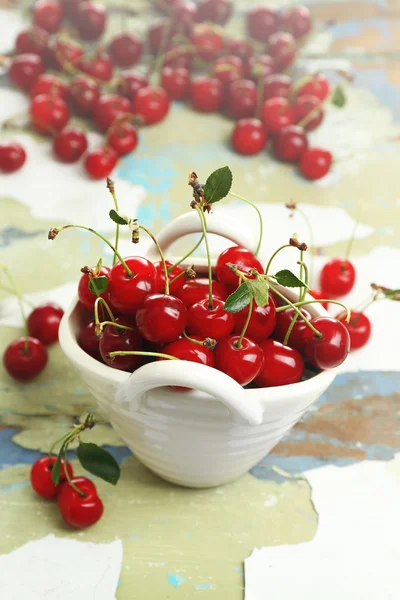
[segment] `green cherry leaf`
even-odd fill
[[[224,308],[225,311],[231,313],[236,313],[248,306],[250,302],[251,298],[251,294],[246,284],[247,283],[242,283],[239,288],[228,297],[225,303]]]
[[[251,280],[246,280],[246,284],[257,305],[263,307],[267,305],[269,300],[269,296],[268,287],[265,281],[261,280],[262,279],[256,280]]]
[[[108,212],[110,217],[116,224],[121,225],[126,225],[129,223],[129,219],[128,219],[120,214],[116,211],[116,210],[112,209]]]
[[[101,277],[94,277],[89,280],[88,285],[90,291],[97,296],[99,296],[107,290],[108,284],[108,278],[104,276],[99,276]]]
[[[204,196],[208,204],[212,204],[219,201],[228,195],[232,185],[233,176],[230,168],[226,166],[214,171],[208,178],[205,184],[204,191]]]
[[[117,462],[111,454],[99,446],[93,443],[88,443],[80,442],[77,451],[78,458],[83,468],[92,474],[114,485],[118,482],[120,475],[120,468]]]
[[[280,270],[275,276],[277,283],[285,287],[307,287],[303,281],[302,281],[295,275],[289,270]]]
[[[61,460],[64,456],[65,450],[65,444],[62,444],[58,455],[56,461],[53,466],[51,470],[51,478],[54,484],[58,485],[60,481],[61,467]]]
[[[340,108],[344,107],[346,103],[347,100],[344,91],[343,87],[339,83],[335,88],[331,99],[331,103],[336,106]]]

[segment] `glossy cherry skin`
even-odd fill
[[[88,274],[84,273],[81,277],[78,284],[78,296],[79,300],[84,307],[91,312],[93,312],[95,303],[97,296],[90,291],[89,286],[89,282],[91,278]],[[109,278],[110,272],[110,267],[102,266],[97,275]],[[100,295],[107,303],[108,299],[108,292],[107,290]]]
[[[265,79],[275,71],[273,58],[267,54],[261,54],[263,55],[254,56],[250,57],[247,64],[247,76],[251,79],[257,83],[260,79]]]
[[[293,318],[296,313],[294,309],[290,308],[284,311],[276,313],[276,325],[273,337],[283,343],[287,332]],[[303,353],[305,341],[304,336],[306,329],[310,329],[306,323],[299,316],[291,332],[287,345]],[[301,309],[302,314],[309,320],[311,320],[311,316],[306,309]]]
[[[22,167],[26,160],[26,153],[23,147],[19,143],[10,141],[0,142],[0,172],[7,173],[12,173],[16,171]]]
[[[170,105],[170,101],[168,96],[164,89],[149,86],[139,90],[136,95],[133,102],[133,110],[134,114],[139,115],[143,120],[144,124],[151,125],[159,122],[165,118],[169,111]]]
[[[309,34],[312,28],[312,18],[309,10],[307,7],[300,5],[290,6],[282,10],[279,15],[279,26],[282,30],[290,32],[297,40]]]
[[[303,128],[307,131],[311,131],[319,127],[324,117],[324,113],[320,106],[321,100],[315,96],[309,96],[303,95],[297,97],[292,106],[294,121],[297,123],[301,122],[313,113],[305,124]]]
[[[259,345],[247,337],[243,337],[241,348],[237,347],[240,335],[231,335],[220,340],[217,345],[215,351],[215,365],[217,369],[225,373],[243,386],[252,382],[259,373],[263,363],[263,354]]]
[[[342,322],[330,317],[320,317],[310,321],[314,326],[323,336],[317,337],[312,330],[308,327],[304,334],[305,343],[304,348],[304,354],[309,363],[318,368],[323,370],[336,367],[343,363],[347,356],[350,350],[350,336],[348,331]]]
[[[138,72],[131,72],[127,73],[122,73],[118,81],[117,89],[118,95],[128,98],[132,103],[139,89],[149,86],[149,82],[147,78],[142,73]]]
[[[163,265],[161,261],[154,263],[156,271],[156,281],[154,289],[154,292],[160,293],[164,293],[165,289],[165,279]],[[179,291],[184,286],[185,282],[185,277],[181,275],[174,283],[170,284],[169,289],[171,295],[176,296]],[[168,278],[170,282],[178,275],[184,271],[180,266],[177,266],[169,273]],[[174,265],[170,262],[166,261],[167,270]]]
[[[371,334],[371,323],[368,317],[363,313],[355,311],[351,311],[350,321],[348,324],[345,320],[346,316],[343,312],[338,314],[336,318],[341,321],[347,330],[350,336],[350,350],[352,351],[361,348],[366,345],[370,338]]]
[[[46,94],[55,95],[61,97],[64,101],[67,96],[67,87],[63,81],[58,77],[54,75],[48,73],[44,73],[37,78],[30,90],[31,97],[33,97],[42,94]]]
[[[216,59],[219,54],[221,54],[224,49],[224,41],[222,36],[218,33],[217,33],[212,25],[205,23],[196,26],[191,37],[191,43],[196,47],[196,55],[204,61],[211,61]]]
[[[103,147],[92,151],[87,154],[84,163],[85,169],[89,176],[95,179],[105,179],[111,174],[117,163],[118,155],[111,147]]]
[[[334,258],[327,262],[322,269],[320,275],[320,286],[322,291],[327,297],[335,299],[350,293],[354,286],[356,277],[356,272],[352,263],[348,260],[338,258]]]
[[[240,154],[245,155],[254,155],[260,153],[266,146],[268,138],[263,125],[259,119],[252,118],[238,120],[232,133],[231,142],[233,149]]]
[[[266,130],[272,134],[275,134],[285,127],[294,123],[294,117],[292,109],[288,102],[288,100],[284,98],[272,98],[264,102],[261,112],[261,120],[263,123]]]
[[[218,257],[216,265],[216,275],[219,282],[228,288],[229,291],[234,291],[238,286],[238,276],[231,272],[227,266],[228,262],[237,266],[238,270],[247,273],[252,269],[257,269],[260,274],[264,272],[262,265],[252,252],[240,246],[233,246],[223,251]]]
[[[247,28],[249,36],[254,39],[261,41],[266,42],[269,36],[278,30],[278,11],[273,7],[263,6],[259,6],[249,11],[247,15]]]
[[[200,301],[208,299],[209,289],[209,283],[208,278],[195,278],[197,279],[185,281],[180,289],[175,289],[174,294],[181,299],[184,304],[188,308]],[[212,281],[212,292],[213,298],[225,301],[229,294],[227,289],[217,281]]]
[[[210,367],[215,367],[215,359],[213,349],[195,343],[185,338],[181,338],[163,347],[162,352],[170,356],[173,356],[181,360],[203,364]],[[179,386],[169,386],[173,389],[179,391],[189,391],[191,388]],[[200,341],[200,338],[192,338]],[[160,358],[159,360],[168,360]]]
[[[242,60],[238,57],[233,55],[224,55],[217,59],[214,64],[214,77],[220,81],[225,91],[233,82],[242,78],[244,74],[244,69]]]
[[[47,363],[48,358],[47,351],[43,343],[38,339],[31,337],[27,337],[28,343],[27,351],[25,348],[25,337],[20,337],[12,342],[5,350],[3,357],[4,366],[9,375],[18,381],[26,381],[31,379],[38,375],[43,370]]]
[[[124,115],[129,115],[131,112],[131,106],[128,99],[114,94],[107,94],[99,98],[94,109],[94,119],[97,126],[101,131],[106,132],[115,120],[116,118],[120,118]]]
[[[188,95],[190,87],[190,73],[188,69],[181,67],[174,68],[166,65],[162,70],[161,77],[161,84],[171,100],[184,100]]]
[[[46,61],[49,67],[58,70],[64,70],[71,66],[77,66],[77,62],[84,55],[84,50],[81,45],[74,41],[69,39],[67,41],[61,38],[52,41],[51,45],[49,45],[46,57]]]
[[[78,338],[78,343],[81,348],[89,355],[97,360],[102,361],[99,345],[100,339],[96,334],[96,324],[94,320],[92,320],[86,324],[80,332]]]
[[[99,345],[100,354],[105,363],[115,369],[132,372],[142,364],[142,356],[138,355],[128,355],[109,358],[108,354],[112,352],[125,351],[142,351],[142,339],[135,329],[129,330],[125,330],[108,324],[104,329]],[[115,322],[128,327],[134,328],[134,320],[123,316],[119,316],[115,318]]]
[[[73,78],[69,84],[68,89],[68,101],[75,113],[81,116],[88,116],[92,114],[97,103],[100,97],[100,89],[98,84],[88,77],[80,75]]]
[[[53,0],[39,0],[34,4],[33,11],[33,18],[34,24],[49,33],[54,33],[58,31],[61,25],[63,18],[63,9],[61,4]]]
[[[224,301],[213,297],[213,308],[209,309],[209,302],[208,298],[192,305],[188,311],[188,316],[187,331],[190,336],[198,336],[202,339],[209,338],[219,340],[227,336],[233,331],[234,325],[234,316],[224,310]]]
[[[328,96],[330,92],[330,85],[329,81],[326,76],[322,73],[318,73],[312,77],[306,82],[300,88],[297,93],[297,96],[313,96],[317,97],[321,101],[325,100]]]
[[[77,61],[76,66],[79,70],[88,75],[96,80],[99,80],[103,82],[108,82],[112,79],[113,73],[113,64],[110,57],[105,52],[99,53],[93,56],[83,56]]]
[[[51,460],[48,455],[43,457],[35,461],[30,472],[30,479],[32,487],[38,495],[45,498],[52,499],[57,497],[61,489],[62,483],[66,480],[64,459],[61,460],[60,479],[59,484],[55,485],[52,480],[52,468],[58,458],[52,455]],[[71,479],[73,476],[73,470],[71,465],[67,460],[66,468]]]
[[[246,331],[246,336],[257,342],[259,342],[269,337],[275,329],[276,321],[276,309],[274,300],[270,296],[268,303],[265,307],[257,306],[254,301],[252,313],[248,327]],[[241,333],[247,319],[249,307],[247,307],[239,312],[234,314],[235,323],[234,330],[235,333]]]
[[[277,97],[288,98],[291,92],[292,84],[291,78],[286,75],[282,74],[271,74],[265,79],[264,86],[264,100],[268,100]]]
[[[296,42],[294,38],[290,33],[279,31],[271,35],[268,40],[268,53],[273,59],[274,69],[277,71],[285,71],[293,62],[296,55]]]
[[[67,105],[61,98],[47,94],[41,94],[32,99],[30,107],[30,117],[33,128],[39,133],[46,135],[53,135],[57,132],[61,131],[67,124],[70,117],[70,113]]]
[[[132,33],[121,33],[112,39],[108,49],[114,64],[122,68],[131,67],[135,65],[139,60],[142,54],[143,46],[141,41],[137,36]]]
[[[106,10],[104,6],[100,4],[92,2],[80,2],[74,23],[76,25],[79,34],[81,38],[87,41],[92,41],[98,39],[104,32],[106,21]]]
[[[243,65],[247,66],[249,58],[254,55],[254,49],[251,43],[247,41],[243,40],[232,39],[227,42],[227,47],[230,54],[237,56],[242,59]]]
[[[15,49],[17,54],[23,54],[30,53],[39,55],[42,59],[46,56],[49,40],[49,34],[44,30],[38,27],[33,26],[19,32],[15,41]]]
[[[225,102],[225,111],[232,119],[237,120],[253,117],[255,113],[257,104],[257,87],[254,81],[246,79],[241,79],[232,83],[229,87]]]
[[[327,175],[330,170],[332,163],[332,156],[330,152],[321,148],[307,148],[302,154],[299,165],[302,174],[308,179],[313,180],[317,180]]]
[[[121,263],[117,262],[111,269],[108,288],[110,300],[115,309],[120,312],[127,315],[135,315],[138,308],[145,298],[154,291],[156,284],[156,269],[153,263],[142,257],[136,256],[125,258],[125,262],[132,272],[132,277],[128,276],[125,269]]]
[[[71,527],[79,529],[89,527],[99,521],[103,513],[104,508],[102,502],[98,496],[96,488],[93,482],[85,477],[75,477],[70,481],[82,492],[84,492],[84,497],[80,494],[66,482],[62,486],[57,499],[58,506],[62,517],[65,523]]]
[[[308,140],[303,128],[295,125],[289,125],[278,131],[279,132],[274,137],[272,146],[274,155],[280,160],[286,162],[298,162],[306,148],[308,147]]]
[[[88,145],[86,135],[83,130],[73,127],[66,127],[57,134],[53,142],[53,152],[62,162],[69,163],[73,163],[79,160],[82,155],[86,152]]]
[[[40,74],[41,75],[44,71],[44,65],[42,59],[36,54],[20,54],[13,57],[8,73],[10,79],[14,85],[24,90],[29,91],[32,86]]]
[[[108,136],[108,144],[120,157],[133,151],[137,147],[138,141],[138,136],[137,131],[134,126],[129,123],[116,123],[115,126],[111,126]]]
[[[64,313],[62,308],[53,304],[48,304],[35,308],[30,314],[27,320],[29,336],[39,339],[43,344],[48,345],[52,344],[58,341],[58,332],[60,323]]]
[[[221,107],[223,100],[223,88],[221,82],[215,78],[211,78],[206,75],[201,75],[194,78],[191,83],[190,90],[190,100],[193,107],[196,111],[207,113],[217,112]]]
[[[228,21],[231,16],[233,9],[233,3],[229,0],[202,0],[198,6],[198,17],[200,21],[212,22],[220,25],[224,25]]]
[[[268,339],[261,342],[260,346],[263,353],[264,359],[263,365],[254,382],[259,388],[287,385],[299,382],[304,374],[304,361],[301,354],[296,350],[277,341],[272,339]]]
[[[139,307],[136,314],[136,325],[141,336],[150,342],[164,344],[169,343],[177,339],[185,329],[187,321],[187,309],[181,300],[171,295],[159,294],[151,294],[146,297],[144,301]]]
[[[310,295],[314,298],[318,300],[321,300],[326,298],[327,296],[327,294],[325,294],[321,291],[317,290],[309,290],[308,293]],[[322,301],[321,306],[327,310],[328,308],[328,302],[323,302]]]

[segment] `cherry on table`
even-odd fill
[[[229,0],[201,0],[198,6],[198,17],[200,21],[203,21],[215,23],[219,25],[224,25],[231,17],[233,9],[233,3]]]
[[[305,177],[311,180],[316,180],[325,176],[330,170],[332,163],[332,156],[330,152],[321,148],[307,148],[302,155],[300,161],[300,170]]]
[[[255,114],[257,103],[257,87],[254,81],[246,79],[242,79],[233,82],[229,87],[229,88],[225,103],[225,111],[232,119],[237,120],[253,117]]]
[[[264,127],[262,123],[259,119],[251,118],[247,118],[243,119],[240,119],[236,124],[232,133],[231,142],[233,149],[240,154],[245,155],[254,155],[260,153],[266,146],[268,138]]]
[[[279,15],[279,27],[285,31],[290,32],[296,39],[300,39],[310,33],[312,28],[312,19],[311,14],[308,8],[302,5],[297,5],[295,6],[290,6],[282,10]]]
[[[84,164],[86,172],[94,179],[106,179],[111,174],[117,163],[118,157],[117,153],[110,147],[102,147],[89,152],[86,156]]]
[[[94,320],[92,320],[83,327],[78,336],[78,343],[81,348],[88,354],[92,357],[102,362],[102,359],[99,346],[100,340],[96,333],[96,324]]]
[[[3,357],[4,366],[9,375],[18,381],[26,381],[31,379],[38,375],[43,370],[47,363],[48,357],[46,348],[40,340],[32,337],[19,337],[6,347]]]
[[[119,316],[115,318],[115,323],[133,328],[130,330],[124,329],[110,325],[105,325],[99,345],[100,354],[105,363],[115,369],[132,372],[142,364],[142,356],[138,355],[126,355],[109,358],[108,354],[112,352],[142,351],[142,339],[138,333],[134,328],[134,321],[123,316]]]
[[[58,0],[62,6],[63,8],[64,13],[66,17],[73,21],[76,19],[79,8],[79,5],[85,0]]]
[[[273,337],[277,340],[283,343],[287,332],[295,314],[297,314],[293,308],[289,308],[284,311],[278,312],[276,314],[276,325]],[[291,332],[287,345],[303,353],[305,344],[304,333],[309,327],[301,317],[298,317]],[[301,308],[301,313],[309,320],[311,320],[311,314],[306,310]]]
[[[287,99],[279,97],[277,98],[271,98],[264,102],[261,111],[261,119],[267,131],[273,134],[277,133],[283,128],[289,125],[292,125],[294,121],[294,117],[292,109]]]
[[[143,47],[142,41],[134,33],[121,33],[114,37],[111,41],[108,47],[108,50],[112,60],[116,65],[122,68],[131,67],[137,63],[142,55]]]
[[[216,264],[216,274],[218,281],[229,289],[229,291],[234,291],[238,286],[238,276],[231,272],[227,266],[227,262],[236,265],[238,270],[247,273],[252,269],[257,269],[259,273],[263,273],[264,270],[259,260],[246,248],[239,246],[234,246],[228,248],[221,253],[218,258]]]
[[[42,94],[46,94],[55,95],[61,97],[64,101],[67,96],[67,85],[58,77],[52,74],[46,73],[42,73],[36,80],[30,90],[30,96],[33,97]]]
[[[49,44],[46,59],[49,67],[58,70],[64,70],[71,66],[77,66],[77,62],[84,55],[84,50],[80,44],[70,39],[64,39],[60,38],[60,39],[53,40],[53,43]]]
[[[111,58],[104,52],[100,52],[93,56],[81,56],[76,62],[76,67],[82,72],[88,75],[96,80],[100,80],[102,82],[108,82],[112,79],[113,73],[113,64]]]
[[[196,26],[193,31],[190,42],[195,46],[197,56],[204,61],[211,61],[216,59],[219,54],[221,54],[224,49],[224,40],[222,34],[218,31],[216,31],[215,26],[207,23],[203,23]]]
[[[107,136],[108,140],[108,146],[115,150],[115,151],[120,157],[131,152],[137,147],[138,141],[138,136],[137,131],[132,124],[121,122],[111,126]]]
[[[20,169],[24,164],[26,160],[26,153],[24,149],[18,142],[6,141],[0,141],[0,171],[4,173],[12,173]]]
[[[98,84],[87,76],[78,75],[71,80],[68,87],[68,101],[75,113],[81,116],[88,116],[92,114],[100,97],[100,88]]]
[[[83,494],[78,493],[67,481],[63,484],[59,493],[57,500],[60,513],[65,523],[70,526],[77,529],[89,527],[99,521],[103,513],[104,508],[102,502],[98,496],[95,484],[90,480],[85,477],[75,477],[70,480]]]
[[[199,75],[192,80],[189,94],[191,103],[194,109],[200,112],[208,113],[217,112],[221,107],[223,100],[223,88],[221,82],[214,77],[212,78],[206,75]]]
[[[265,79],[264,86],[264,100],[268,100],[271,98],[281,97],[282,98],[287,98],[290,96],[292,85],[292,81],[290,77],[286,75],[282,74],[271,74]]]
[[[348,331],[350,338],[350,350],[352,351],[361,348],[366,345],[370,338],[371,334],[371,323],[368,317],[363,313],[356,311],[351,311],[349,324],[345,321],[346,315],[344,312],[337,314],[336,319],[340,320]]]
[[[354,265],[347,259],[337,258],[333,258],[326,263],[322,269],[320,275],[320,286],[323,294],[334,299],[348,294],[354,287],[356,276],[356,271]]]
[[[270,295],[268,303],[265,307],[256,305],[254,301],[252,313],[246,332],[246,336],[258,343],[267,338],[273,333],[276,323],[276,310],[275,303],[272,297]],[[234,314],[235,323],[234,330],[235,333],[241,333],[245,325],[248,315],[249,307],[245,307],[244,309]]]
[[[164,89],[150,86],[139,89],[133,101],[133,110],[134,114],[139,115],[143,120],[144,124],[151,125],[159,122],[165,118],[169,111],[170,105],[170,101],[168,96]]]
[[[82,155],[86,152],[88,145],[86,134],[83,130],[75,127],[64,127],[55,137],[53,141],[53,152],[62,162],[69,163],[73,163],[79,160]]]
[[[206,278],[196,278],[196,279],[185,281],[180,289],[175,289],[174,294],[181,299],[184,304],[188,308],[200,301],[208,299],[209,289],[209,280]],[[212,283],[212,292],[213,298],[225,301],[229,294],[227,289],[217,281],[213,280]]]
[[[30,336],[40,340],[43,344],[48,345],[52,344],[58,341],[58,332],[60,323],[64,313],[63,309],[59,306],[54,304],[47,304],[35,308],[30,314],[27,320],[28,331]]]
[[[168,44],[164,59],[164,66],[168,66],[174,68],[184,68],[190,70],[193,60],[194,55],[193,50],[189,47],[187,48],[178,43],[171,42],[173,43]]]
[[[186,35],[190,35],[193,27],[195,23],[199,22],[198,8],[194,2],[187,1],[180,3],[173,7],[170,18],[173,24],[176,24],[177,28],[179,29],[181,34]]]
[[[297,96],[314,96],[318,98],[321,102],[325,100],[329,95],[330,91],[330,85],[329,81],[326,76],[322,73],[318,73],[313,76],[298,89]]]
[[[38,54],[43,60],[46,56],[50,37],[47,31],[36,26],[32,26],[19,32],[15,41],[15,49],[17,54]]]
[[[150,26],[147,32],[147,40],[149,49],[152,54],[156,55],[160,52],[161,48],[164,43],[169,44],[173,38],[178,32],[177,25],[170,22],[172,21],[165,19],[158,21]]]
[[[292,64],[295,58],[297,48],[295,39],[290,33],[279,31],[277,31],[270,36],[268,40],[268,54],[272,57],[275,71],[284,71]]]
[[[107,94],[100,97],[96,103],[93,115],[94,120],[97,126],[102,132],[106,132],[116,119],[121,117],[124,115],[128,115],[132,114],[130,101],[126,98],[115,94]]]
[[[154,264],[156,271],[156,281],[154,289],[154,292],[164,293],[165,287],[165,279],[163,265],[162,261],[159,261]],[[181,290],[185,283],[185,277],[181,276],[169,286],[170,293],[174,296]],[[183,273],[184,269],[179,266],[175,266],[168,274],[168,278],[170,282],[177,276]],[[167,261],[166,262],[167,270],[174,265],[171,262]]]
[[[295,125],[289,125],[278,131],[278,132],[273,139],[272,146],[274,155],[280,160],[286,162],[298,162],[300,159],[304,151],[308,146],[308,140],[303,128]]]
[[[54,0],[39,0],[35,2],[33,9],[33,21],[36,26],[50,33],[54,33],[58,31],[60,27],[64,17],[62,5]]]
[[[241,59],[244,65],[247,65],[250,57],[254,55],[254,48],[251,43],[244,40],[232,39],[227,42],[227,47],[229,54],[237,56]]]
[[[217,369],[225,373],[243,386],[249,384],[256,378],[262,367],[263,361],[263,354],[260,346],[248,337],[243,337],[240,348],[237,347],[241,335],[231,335],[220,340],[217,345],[215,351],[215,365]]]
[[[213,307],[209,308],[209,302],[208,298],[192,305],[188,310],[187,332],[192,336],[198,336],[202,339],[209,338],[219,340],[227,336],[233,331],[234,325],[234,316],[224,310],[224,301],[217,298],[213,298]]]
[[[306,131],[311,131],[317,128],[323,120],[324,116],[323,110],[320,106],[321,102],[318,97],[314,96],[301,95],[296,98],[292,106],[295,124],[302,121],[312,113],[312,115],[303,126]]]
[[[251,79],[257,83],[260,79],[265,79],[275,71],[274,60],[270,55],[266,54],[260,54],[262,55],[252,56],[248,59],[247,66],[247,71],[246,75]]]
[[[320,338],[308,327],[304,334],[304,354],[309,363],[318,368],[323,370],[336,367],[343,363],[347,356],[350,350],[350,336],[348,331],[342,322],[330,317],[321,317],[312,319],[311,324],[322,334]]]
[[[106,23],[106,10],[103,5],[93,2],[80,2],[76,15],[74,18],[74,23],[78,30],[79,36],[86,41],[93,41],[98,39],[104,32]]]
[[[170,66],[164,66],[161,73],[161,85],[168,95],[171,100],[183,100],[187,98],[190,87],[190,73],[187,68],[181,67],[174,68]]]
[[[275,340],[271,339],[267,339],[259,344],[263,353],[264,361],[261,369],[254,382],[259,388],[272,387],[293,384],[300,381],[304,373],[304,361],[302,356],[298,351]]]
[[[151,294],[146,297],[143,302],[138,308],[136,314],[136,322],[137,328],[141,336],[150,342],[164,344],[169,343],[177,339],[185,329],[187,321],[187,309],[180,299],[171,295],[162,294]]]
[[[216,59],[214,66],[214,72],[213,76],[220,81],[225,90],[234,81],[242,78],[244,74],[244,69],[242,60],[238,57],[234,55],[225,55]]]
[[[95,303],[97,296],[90,290],[89,286],[89,282],[91,278],[88,273],[83,273],[79,280],[78,287],[78,296],[79,300],[87,310],[93,313]],[[98,272],[95,267],[91,271],[96,272],[96,276],[109,278],[111,269],[109,267],[102,265]],[[100,295],[108,303],[108,292],[107,290]]]
[[[145,75],[139,72],[133,71],[135,72],[123,73],[121,74],[118,80],[117,89],[118,95],[128,98],[132,103],[139,89],[149,86],[149,82]]]
[[[247,30],[250,37],[256,40],[266,42],[269,36],[273,34],[278,28],[278,11],[274,7],[266,6],[258,6],[249,11],[247,15]]]
[[[156,283],[156,269],[153,263],[141,256],[133,256],[125,259],[125,263],[132,272],[132,277],[128,275],[122,263],[118,262],[112,267],[109,277],[109,282],[108,289],[110,300],[115,309],[120,312],[127,315],[135,315],[138,307],[142,304],[147,295],[154,291]]]
[[[39,133],[46,135],[54,135],[54,133],[62,130],[67,124],[70,117],[70,113],[67,105],[62,98],[48,94],[41,94],[32,98],[30,109],[30,117],[33,128]]]
[[[29,91],[32,86],[40,74],[41,75],[44,71],[44,65],[40,55],[28,53],[26,54],[19,54],[13,57],[8,73],[10,79],[16,86],[24,90]]]
[[[66,479],[65,466],[71,479],[73,476],[73,470],[71,465],[67,460],[66,464],[61,458],[60,479],[59,484],[55,485],[52,479],[52,469],[57,460],[57,456],[43,456],[43,457],[35,461],[31,468],[30,475],[30,479],[32,487],[38,495],[45,498],[52,499],[57,497],[61,489],[62,484]]]

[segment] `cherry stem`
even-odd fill
[[[32,301],[25,297],[22,297],[22,301],[26,304],[30,306],[30,308],[34,309],[35,307],[34,303]],[[14,291],[6,286],[2,285],[1,284],[0,288],[10,294],[14,294]]]
[[[126,326],[122,324],[117,323],[114,321],[102,321],[104,322],[100,322],[99,325],[102,329],[104,327],[102,326],[110,325],[116,328],[117,328],[128,331],[134,331],[134,329],[132,327]]]
[[[312,280],[312,276],[314,269],[314,259],[315,249],[313,231],[310,220],[304,212],[296,206],[295,210],[301,215],[307,226],[308,230],[308,237],[310,243],[308,247],[309,251],[311,245],[310,260],[310,280]]]
[[[358,221],[355,221],[353,228],[351,237],[347,245],[347,246],[344,258],[343,265],[347,265],[347,263],[349,259],[353,245],[355,237],[355,233],[358,226]]]
[[[185,275],[186,273],[185,271],[181,271],[179,274],[169,281],[169,284],[170,286],[175,282]]]
[[[64,472],[68,483],[81,497],[85,497],[85,493],[76,486],[72,481],[68,472],[67,465],[67,458],[68,442],[65,446],[64,451]]]
[[[161,87],[161,73],[165,60],[165,56],[170,36],[172,32],[174,25],[173,19],[172,18],[164,28],[161,42],[158,53],[155,59],[154,63],[153,72],[155,72],[158,82],[158,86]]]
[[[65,434],[60,438],[55,441],[52,445],[48,453],[49,458],[51,464],[51,459],[53,455],[54,448],[61,442],[65,443],[68,439],[74,435],[75,435],[75,431],[72,431],[67,434],[68,435]]]
[[[94,311],[95,321],[96,325],[99,325],[98,307],[100,303],[104,308],[105,308],[112,322],[116,322],[113,314],[107,303],[103,298],[99,296],[95,301],[94,306]]]
[[[253,207],[256,211],[258,215],[259,221],[259,239],[254,255],[257,256],[260,250],[262,242],[263,236],[263,220],[261,212],[257,206],[253,203],[242,196],[239,195],[231,191],[230,190],[229,194],[234,197],[244,202]]]
[[[247,317],[243,328],[237,343],[236,345],[237,349],[241,349],[244,336],[245,336],[248,326],[249,325],[253,310],[253,304],[254,300],[251,296],[250,304],[249,302],[249,307]]]
[[[161,353],[152,352],[138,351],[115,351],[107,354],[107,358],[111,359],[118,356],[150,356],[167,359],[174,360],[180,360],[179,358],[169,355]]]
[[[296,125],[304,129],[312,120],[323,108],[331,98],[331,96],[328,96],[327,98],[323,100],[319,103],[301,120]]]
[[[24,325],[25,332],[24,351],[26,354],[29,348],[28,345],[28,341],[29,333],[26,314],[23,304],[23,299],[19,291],[9,270],[6,265],[0,263],[0,269],[2,269],[10,285],[14,295],[16,296],[19,306],[20,311]]]
[[[194,247],[183,257],[177,262],[175,264],[168,268],[168,272],[170,273],[175,268],[181,264],[195,252],[199,247],[203,241],[204,239],[204,235],[203,233],[200,239]]]
[[[303,314],[296,305],[289,300],[274,286],[270,283],[269,282],[269,287],[281,298],[286,301],[289,306],[294,309],[298,316],[302,318],[309,327],[314,333],[317,337],[322,337],[322,333],[317,330],[307,318]]]
[[[147,233],[150,237],[156,246],[159,253],[163,268],[163,270],[165,281],[165,295],[169,295],[170,291],[169,285],[169,280],[168,271],[164,255],[162,250],[158,242],[155,237],[147,228],[142,225],[139,225],[139,229],[141,229]]]
[[[192,343],[196,344],[197,345],[204,346],[204,341],[200,341],[190,337],[190,336],[187,335],[186,331],[183,331],[183,337]]]
[[[298,319],[299,314],[295,314],[292,319],[287,331],[285,337],[283,341],[283,345],[287,345],[292,331]]]
[[[120,254],[114,246],[102,235],[93,229],[85,226],[74,224],[70,224],[61,227],[50,230],[49,235],[49,239],[54,239],[57,234],[66,229],[71,228],[75,228],[82,229],[94,234],[107,244],[110,248],[116,255],[123,266],[128,276],[128,277],[132,277],[133,274]]]
[[[269,270],[273,260],[277,255],[280,252],[286,248],[293,247],[289,244],[285,244],[276,250],[270,258],[268,263],[266,267],[265,274],[268,275]]]
[[[209,245],[208,241],[206,221],[203,210],[196,205],[196,209],[199,215],[203,231],[204,238],[206,250],[208,265],[209,292],[209,303],[208,307],[211,311],[213,308],[213,295],[212,297],[213,291],[212,286],[213,282],[212,275],[212,270],[211,257]]]
[[[300,308],[306,305],[311,304],[321,304],[326,302],[337,305],[342,307],[347,315],[346,321],[348,322],[350,315],[350,310],[347,306],[340,302],[330,299],[314,299],[312,300],[306,300],[295,303],[292,305],[281,306],[275,309],[277,313],[286,310],[291,306],[298,307]]]
[[[114,183],[111,179],[107,178],[107,187],[111,194],[114,202],[115,209],[118,213],[119,209],[118,202],[115,192],[115,188]],[[116,226],[115,243],[115,250],[117,251],[118,250],[119,238],[120,226],[117,222]],[[113,265],[115,265],[117,259],[117,255],[115,251],[114,253],[113,260]]]
[[[300,287],[300,301],[303,301],[307,292],[309,288],[308,284],[309,280],[309,274],[307,265],[303,260],[303,255],[304,253],[301,249],[300,254],[300,261],[297,262],[300,266],[300,278],[303,282],[303,272],[304,274],[304,280],[305,286]]]

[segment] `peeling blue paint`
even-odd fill
[[[212,590],[216,588],[210,583],[200,583],[198,584],[194,584],[195,589],[198,590]]]
[[[180,575],[171,573],[168,573],[168,582],[176,588],[177,588],[184,583],[185,583],[186,579],[186,578]]]
[[[44,230],[39,230],[27,231],[15,226],[4,226],[0,231],[0,248],[5,248],[11,245],[14,241],[18,240],[22,240],[28,238],[32,238],[44,234]]]

